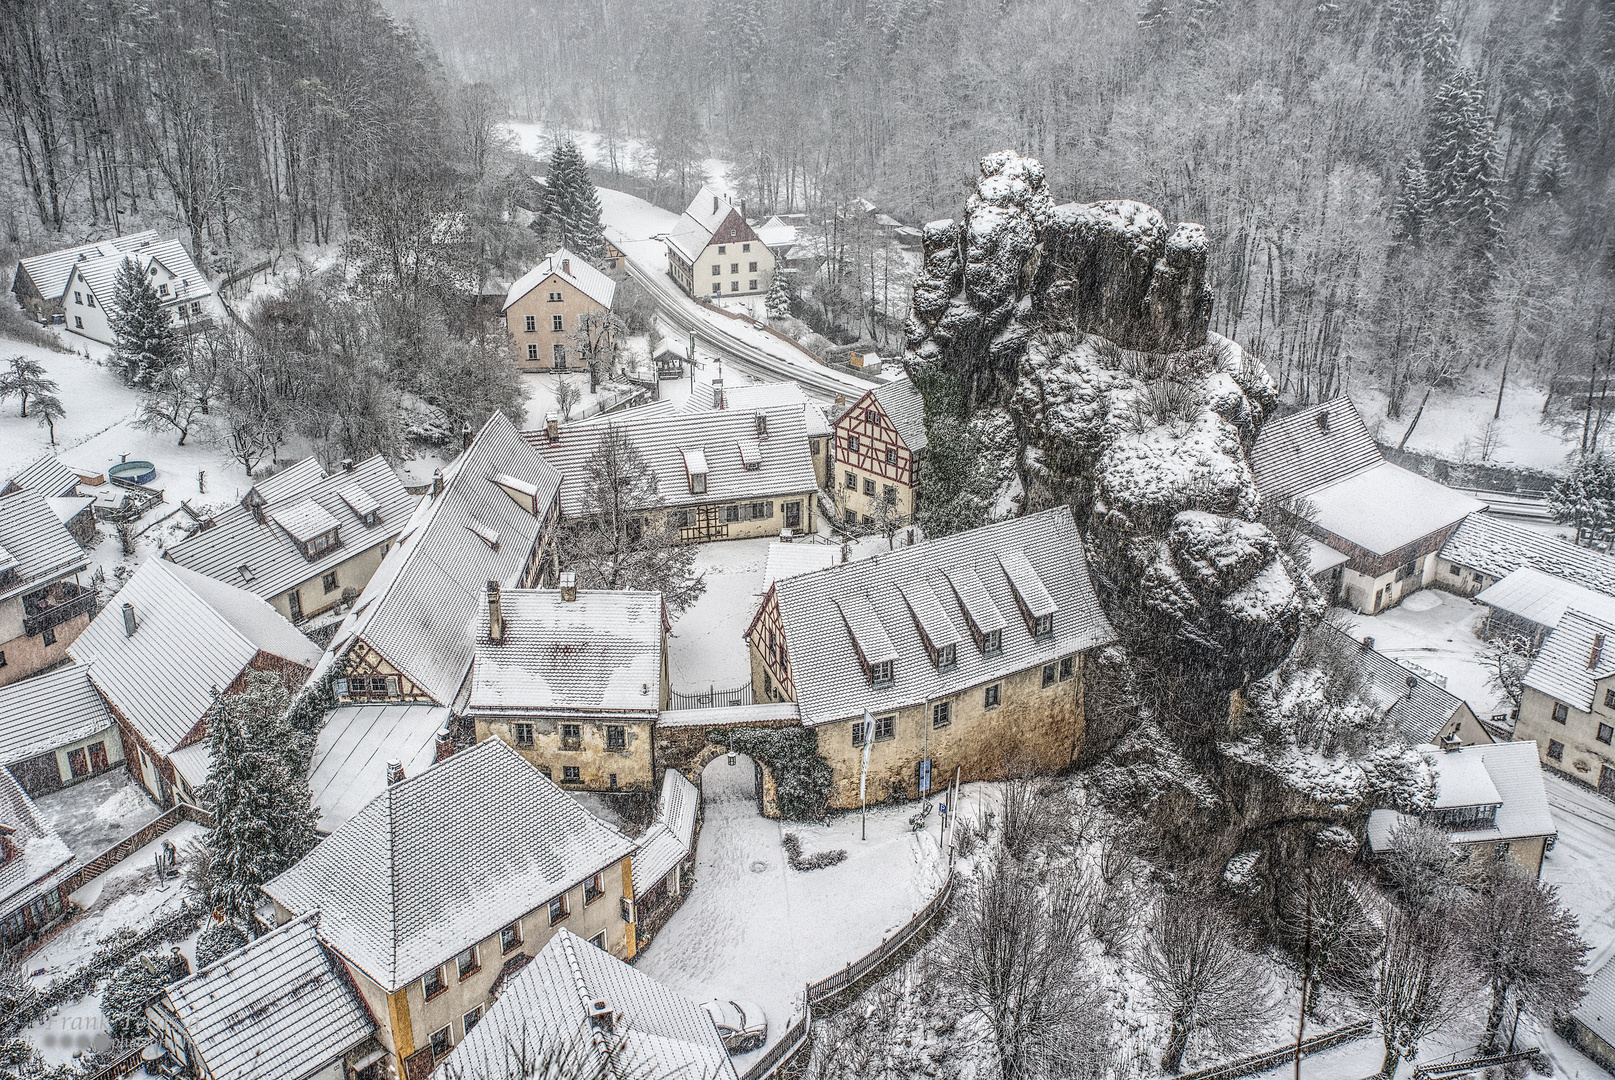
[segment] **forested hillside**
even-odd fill
[[[1606,377],[1610,360],[1611,228],[1604,213],[1615,151],[1615,1],[1507,4],[1464,0],[1191,0],[1077,4],[1064,0],[715,0],[699,3],[609,1],[559,20],[550,8],[496,0],[391,0],[432,39],[452,68],[495,85],[516,114],[648,142],[657,174],[688,187],[707,153],[733,159],[754,209],[822,211],[861,195],[910,222],[953,214],[983,154],[1009,146],[1042,160],[1057,199],[1135,198],[1153,203],[1168,219],[1204,222],[1212,241],[1213,329],[1240,340],[1268,362],[1287,397],[1310,401],[1339,392],[1348,372],[1384,386],[1394,418],[1431,383],[1558,380],[1565,393]]]

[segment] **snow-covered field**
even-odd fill
[[[761,1006],[769,1022],[769,1042],[775,1042],[800,1012],[804,987],[873,950],[928,902],[945,881],[946,865],[934,816],[920,832],[909,828],[912,804],[870,809],[867,841],[861,839],[859,814],[837,816],[826,827],[762,818],[755,805],[753,763],[742,754],[733,767],[720,756],[703,772],[704,822],[698,841],[695,883],[686,900],[635,963],[639,969],[698,1002],[721,996],[749,999]],[[805,854],[845,848],[849,857],[837,865],[813,871],[792,871],[780,845],[785,831],[798,834]],[[962,804],[968,813],[981,793],[967,788]],[[735,1059],[742,1073],[753,1055]]]
[[[559,140],[569,138],[576,143],[590,167],[608,169],[612,167],[612,149],[605,137],[595,132],[531,122],[510,122],[502,126],[520,152],[547,157]],[[617,141],[615,148],[617,170],[625,173],[648,175],[654,170],[654,152],[642,140],[630,137]],[[702,161],[705,183],[718,193],[727,196],[736,196],[730,180],[732,162],[710,156]]]
[[[1579,426],[1573,434],[1559,421],[1542,419],[1545,390],[1515,382],[1505,390],[1502,414],[1496,423],[1497,442],[1486,462],[1490,464],[1521,467],[1563,473],[1579,442]],[[1405,449],[1467,463],[1482,462],[1482,434],[1492,422],[1497,400],[1495,387],[1432,393]],[[1400,419],[1385,419],[1385,395],[1375,387],[1353,388],[1350,394],[1377,440],[1394,446],[1400,442],[1420,402],[1411,396]]]
[[[1371,635],[1378,651],[1398,661],[1426,669],[1446,679],[1446,689],[1466,701],[1482,721],[1498,713],[1507,713],[1510,707],[1504,694],[1494,686],[1483,656],[1484,644],[1475,634],[1486,613],[1485,606],[1437,589],[1425,589],[1409,595],[1401,604],[1371,617],[1336,608],[1332,614],[1343,619],[1343,626],[1359,639]]]

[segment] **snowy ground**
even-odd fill
[[[1615,956],[1615,803],[1592,791],[1547,772],[1544,780],[1558,835],[1554,848],[1545,857],[1541,880],[1558,888],[1562,904],[1579,917],[1582,937],[1590,944],[1589,970],[1596,970]]]
[[[1376,650],[1400,662],[1426,669],[1446,679],[1446,689],[1465,700],[1482,721],[1511,709],[1506,697],[1493,684],[1483,656],[1484,643],[1475,635],[1486,612],[1485,606],[1437,589],[1425,589],[1408,596],[1401,604],[1372,617],[1336,608],[1331,615],[1344,619],[1342,625],[1358,638],[1373,636]]]
[[[153,866],[165,839],[180,849],[182,863],[202,843],[203,828],[185,821],[73,893],[72,902],[84,910],[21,958],[20,967],[40,990],[59,977],[66,976],[95,955],[115,932],[126,929],[141,932],[163,917],[177,912],[182,898],[193,897],[183,877],[158,885]],[[22,1038],[39,1049],[49,1064],[64,1064],[103,1033],[99,988],[77,1002],[68,1003],[22,1032]],[[196,932],[177,944],[194,968]]]
[[[1531,468],[1563,473],[1579,439],[1579,425],[1573,434],[1559,421],[1542,419],[1545,391],[1514,382],[1505,391],[1502,414],[1497,422],[1498,442],[1486,463]],[[1492,422],[1497,402],[1495,382],[1490,388],[1479,387],[1432,394],[1407,445],[1408,450],[1432,454],[1454,462],[1481,463],[1481,434]],[[1353,388],[1350,395],[1379,441],[1394,445],[1400,442],[1418,406],[1417,397],[1409,400],[1400,419],[1385,420],[1385,395],[1376,388]]]
[[[547,158],[559,140],[569,138],[576,142],[586,161],[592,167],[606,169],[612,168],[611,149],[603,136],[595,132],[530,122],[514,122],[503,125],[504,130],[513,140],[521,152]],[[654,167],[654,151],[640,139],[627,138],[618,141],[616,148],[616,163],[618,171],[649,176]],[[724,159],[708,158],[701,162],[706,184],[719,194],[737,198],[729,178],[733,165]]]
[[[126,769],[120,767],[58,791],[36,798],[35,804],[58,835],[79,859],[92,858],[161,814],[161,809]]]
[[[720,756],[703,771],[704,823],[699,837],[695,881],[688,898],[635,963],[639,969],[698,1002],[723,995],[759,1004],[768,1018],[770,1042],[776,1041],[800,1012],[804,987],[876,948],[884,938],[905,924],[940,888],[947,872],[934,819],[918,833],[907,825],[913,805],[875,808],[868,813],[868,841],[859,840],[860,819],[856,814],[838,816],[826,827],[768,820],[756,812],[753,764],[743,754],[732,767]],[[786,830],[799,834],[805,854],[845,848],[849,858],[836,866],[805,872],[790,870],[780,843]],[[741,1072],[754,1057],[746,1054],[735,1061]],[[976,796],[968,791],[964,803],[967,810]]]

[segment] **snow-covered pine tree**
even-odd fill
[[[1490,254],[1501,237],[1497,215],[1500,203],[1499,180],[1495,159],[1495,130],[1483,86],[1472,68],[1458,68],[1436,93],[1422,157],[1434,219],[1461,231],[1467,244],[1478,254]]]
[[[1424,228],[1430,213],[1430,195],[1428,179],[1420,161],[1415,157],[1405,164],[1400,175],[1398,194],[1393,210],[1393,239],[1398,242],[1418,246],[1422,243]]]
[[[259,887],[295,862],[315,844],[315,816],[306,779],[301,779],[294,761],[296,734],[287,715],[291,697],[283,681],[270,673],[252,672],[244,692],[218,698],[207,716],[211,767],[204,797],[215,815],[215,825],[208,838],[212,906],[241,925],[250,925],[251,913],[258,901]]]
[[[1570,524],[1577,530],[1576,542],[1580,543],[1601,531],[1608,530],[1615,519],[1615,472],[1601,453],[1582,456],[1568,476],[1555,483],[1548,495],[1549,510],[1558,524]]]
[[[776,269],[769,289],[765,297],[765,306],[769,319],[778,321],[788,318],[791,313],[790,293],[785,280],[787,275]]]
[[[557,145],[551,156],[546,189],[537,225],[546,246],[551,250],[563,246],[593,262],[603,257],[604,239],[599,199],[586,163],[576,143],[569,140]]]
[[[160,299],[137,262],[131,258],[124,261],[115,277],[113,302],[107,310],[115,338],[113,363],[127,384],[149,389],[154,386],[162,372],[179,359],[181,347],[178,334]]]

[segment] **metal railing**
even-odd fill
[[[25,596],[24,633],[29,636],[38,635],[46,629],[52,629],[82,614],[94,614],[95,590],[78,586],[71,582],[62,582],[64,597],[57,602],[48,604],[32,603]]]
[[[1179,1075],[1176,1080],[1229,1080],[1265,1071],[1295,1060],[1298,1048],[1293,1044],[1283,1048],[1224,1063],[1194,1072]],[[1303,1058],[1338,1045],[1367,1037],[1374,1032],[1374,1021],[1364,1020],[1302,1041],[1299,1056]]]
[[[1414,1080],[1432,1080],[1436,1078],[1453,1076],[1528,1058],[1539,1053],[1539,1048],[1531,1047],[1523,1050],[1501,1054],[1480,1056],[1439,1064],[1430,1064],[1416,1067],[1413,1074]]]
[[[706,690],[684,691],[670,690],[668,710],[695,709],[751,705],[755,703],[752,686],[749,682],[740,687],[729,689],[719,689],[710,686]]]

